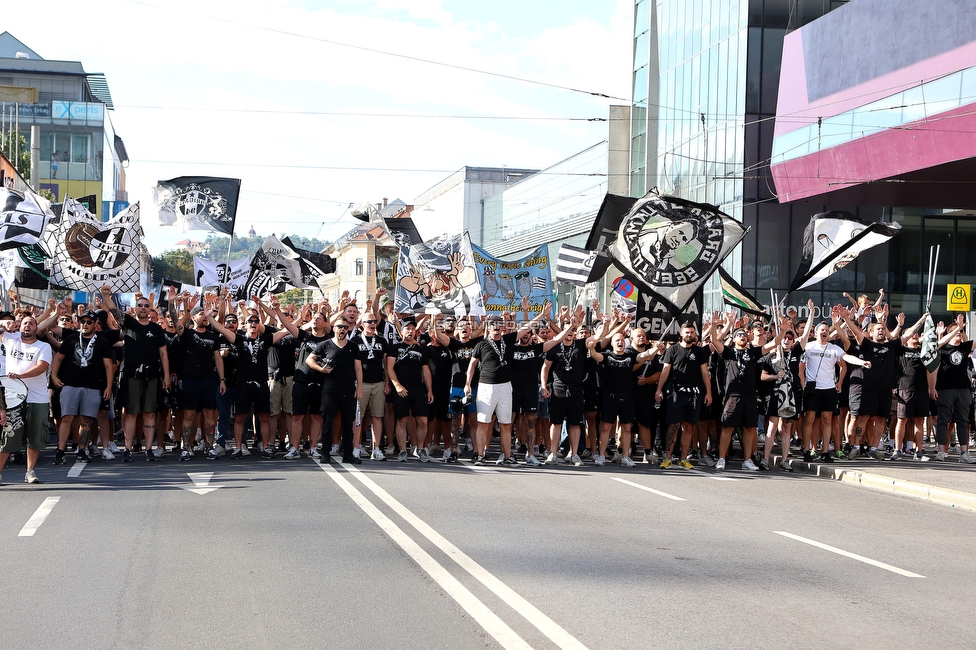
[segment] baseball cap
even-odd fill
[[[15,320],[15,318],[13,314],[9,311],[0,311],[0,320]]]
[[[96,321],[100,320],[98,314],[93,310],[88,310],[81,314],[80,319],[84,319],[87,318]]]

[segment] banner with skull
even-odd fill
[[[179,224],[184,232],[191,230],[204,230],[233,235],[241,183],[240,179],[213,177],[185,176],[164,181],[159,181],[154,189],[154,202],[157,208],[160,225],[166,226]]]
[[[500,313],[504,311],[517,312],[521,309],[521,301],[523,297],[529,297],[530,311],[534,314],[541,311],[543,303],[552,299],[552,291],[548,250],[548,244],[544,244],[525,257],[515,260],[507,261],[493,256],[479,246],[472,244],[472,248],[486,313]]]
[[[250,261],[248,278],[238,293],[238,299],[245,299],[256,294],[259,298],[269,294],[280,293],[292,288],[315,288],[311,281],[315,279],[308,276],[301,257],[292,247],[286,245],[276,237],[272,235],[266,238],[261,247],[254,255]]]
[[[397,265],[394,309],[398,313],[442,313],[458,315],[485,315],[485,309],[472,247],[467,232],[453,237],[414,245],[400,247]]]

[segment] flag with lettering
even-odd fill
[[[552,295],[548,249],[548,244],[544,244],[525,257],[515,260],[506,260],[492,256],[480,246],[472,244],[472,249],[482,292],[486,313],[500,313],[505,311],[518,312],[521,308],[521,300],[528,296],[531,313],[538,313],[545,302],[552,300]]]

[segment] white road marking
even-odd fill
[[[488,466],[476,466],[469,462],[462,462],[458,464],[460,464],[464,467],[472,471],[480,473],[498,473],[498,470]]]
[[[646,491],[650,492],[669,499],[677,501],[685,501],[685,499],[648,487],[627,480],[614,477],[611,477],[612,480]]]
[[[698,475],[704,476],[713,480],[722,481],[737,481],[740,479],[725,476],[721,476],[699,470],[693,469],[688,470],[683,470],[690,473]]]
[[[19,537],[24,537],[33,536],[37,530],[47,518],[55,506],[59,501],[61,497],[47,497],[41,505],[37,509],[18,534]]]
[[[350,498],[395,542],[481,625],[503,648],[522,649],[531,649],[530,645],[526,642],[480,600],[465,587],[364,496],[341,474],[327,463],[317,463]]]
[[[67,474],[67,478],[75,478],[79,476],[89,463],[85,463],[75,462],[69,470]]]
[[[892,572],[910,578],[924,578],[926,577],[882,562],[881,562],[812,540],[797,535],[782,531],[771,531],[774,533],[831,552]]]
[[[197,473],[187,473],[195,487],[182,486],[178,486],[185,490],[202,495],[225,487],[221,485],[209,485],[209,484],[215,472],[201,472]]]
[[[491,591],[543,633],[559,647],[564,649],[587,650],[586,646],[520,595],[482,567],[414,514],[368,477],[354,467],[345,468],[371,491],[420,533]]]

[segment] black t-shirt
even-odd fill
[[[663,368],[662,355],[656,355],[650,360],[640,365],[632,374],[633,393],[636,403],[653,403],[657,383],[639,384],[639,379],[652,377],[654,375],[660,373]],[[642,352],[632,347],[628,350],[634,351],[635,355]]]
[[[970,364],[968,360],[973,348],[973,341],[966,341],[957,346],[945,346],[940,350],[941,362],[938,372],[936,390],[947,389],[968,389],[971,385],[969,375]]]
[[[708,361],[709,349],[696,345],[686,348],[679,344],[673,344],[666,350],[662,360],[663,365],[671,365],[668,379],[669,387],[693,388],[704,389],[701,369],[701,365],[707,365]]]
[[[550,370],[554,388],[557,394],[562,393],[569,387],[582,387],[585,375],[585,361],[588,355],[585,340],[577,340],[568,346],[561,343],[550,349],[545,355],[545,359],[552,362]]]
[[[164,330],[164,336],[166,343],[170,373],[181,377],[183,373],[183,363],[184,347],[178,334]]]
[[[182,377],[206,378],[211,379],[217,377],[214,356],[214,352],[219,349],[219,335],[209,330],[199,332],[191,328],[185,328],[180,338],[184,350],[183,361],[183,370]]]
[[[725,395],[749,396],[757,394],[757,369],[760,357],[761,349],[750,345],[742,350],[733,345],[726,345],[721,356],[725,363],[726,370]]]
[[[512,366],[513,354],[517,337],[516,333],[502,335],[501,339],[497,342],[489,338],[483,338],[475,347],[472,353],[472,358],[477,358],[479,362],[476,372],[479,378],[479,383],[492,384],[502,384],[512,381]]]
[[[312,353],[319,365],[332,367],[332,371],[328,373],[320,373],[323,393],[347,395],[355,392],[356,387],[355,362],[359,354],[357,346],[354,342],[348,341],[341,348],[334,339],[330,339],[317,344]]]
[[[633,369],[636,364],[637,350],[629,349],[618,355],[612,351],[603,352],[604,358],[601,364],[603,371],[603,389],[612,393],[632,393],[635,383],[633,379]]]
[[[219,335],[218,340],[218,352],[220,352],[223,362],[224,370],[225,386],[230,387],[236,386],[238,361],[239,358],[236,344],[231,344],[223,335]],[[243,331],[238,331],[235,336],[243,336]],[[223,353],[226,349],[226,354]]]
[[[452,383],[452,387],[464,388],[466,381],[466,376],[471,356],[475,347],[484,339],[480,336],[463,343],[455,339],[451,339],[449,346],[452,352],[454,352],[457,360],[457,370],[454,375]],[[476,388],[480,381],[477,372],[472,381],[472,389]]]
[[[310,383],[320,384],[322,375],[308,367],[305,362],[309,354],[311,354],[319,343],[323,341],[328,340],[329,336],[317,336],[308,330],[300,330],[297,342],[298,345],[296,355],[294,379],[295,383],[305,384]]]
[[[358,336],[352,343],[357,347],[362,365],[363,383],[380,383],[385,381],[385,356],[389,347],[385,339],[377,334],[370,338],[363,335]]]
[[[538,343],[525,346],[513,345],[512,358],[512,380],[513,390],[526,389],[533,389],[538,390],[541,379],[540,372],[544,358],[543,343]]]
[[[393,346],[387,356],[394,358],[394,369],[398,382],[406,388],[422,387],[424,386],[422,369],[428,364],[428,357],[425,348],[419,344],[409,344],[402,342]]]
[[[150,322],[145,325],[140,324],[138,320],[126,313],[123,320],[123,333],[125,362],[122,375],[127,378],[136,377],[147,379],[161,377],[161,364],[159,356],[159,348],[165,348],[166,343],[163,329],[156,323]]]
[[[861,381],[865,389],[892,390],[896,385],[899,373],[899,356],[902,346],[900,339],[896,339],[880,344],[864,338],[859,346],[859,358],[866,360],[871,362],[871,368],[861,368]]]
[[[237,382],[241,384],[248,382],[266,383],[268,379],[268,355],[273,343],[274,334],[266,329],[265,332],[254,339],[242,334],[238,333],[235,342],[238,354]]]
[[[106,386],[106,374],[104,359],[111,359],[111,347],[105,339],[96,335],[86,341],[81,340],[80,334],[72,334],[64,338],[57,353],[64,355],[59,371],[59,377],[66,386],[85,388],[96,388],[102,391]]]
[[[269,376],[277,378],[293,377],[295,370],[295,359],[298,342],[296,338],[289,333],[277,342],[273,344],[269,352],[268,361]]]
[[[927,373],[921,359],[921,349],[902,346],[898,352],[898,359],[899,375],[897,385],[898,390],[906,390],[913,389],[917,392],[927,393]]]
[[[448,347],[441,345],[431,345],[429,344],[424,346],[432,376],[432,384],[435,393],[443,392],[443,389],[450,389],[452,381],[452,370],[456,360],[454,353]]]
[[[777,374],[780,369],[785,369],[787,372],[782,381],[771,380],[774,385],[781,383],[789,383],[792,391],[800,391],[799,369],[799,365],[803,350],[799,344],[795,344],[788,350],[782,351],[782,360],[777,360],[777,354],[776,349],[762,357],[759,368],[771,374]]]

